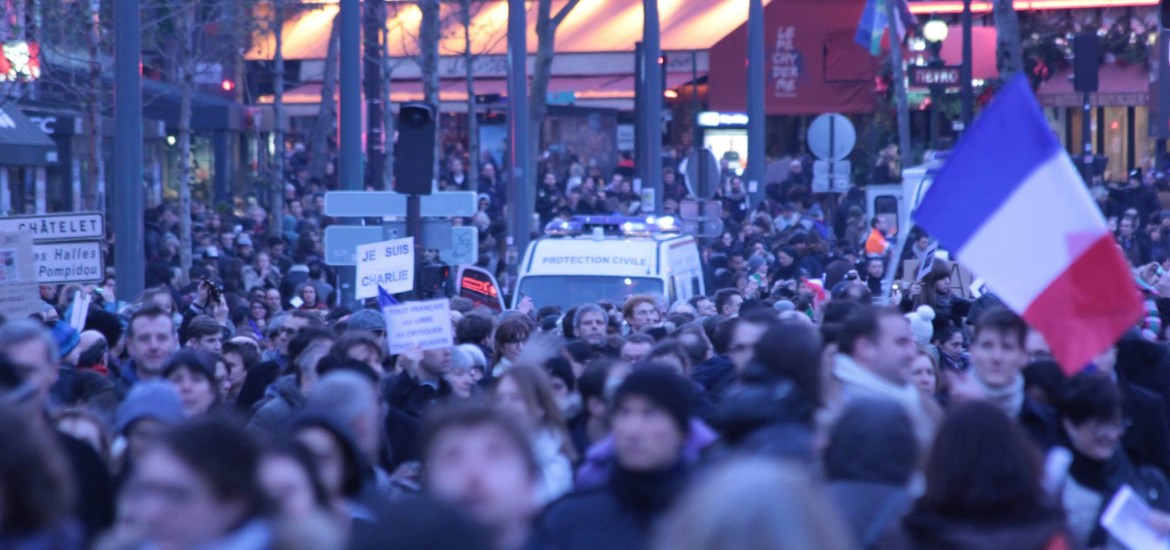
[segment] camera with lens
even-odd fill
[[[208,279],[204,279],[203,284],[206,286],[208,295],[208,305],[218,304],[224,293],[224,288],[222,284]]]

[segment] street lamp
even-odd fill
[[[942,45],[948,34],[949,29],[947,23],[941,20],[933,18],[923,26],[923,36],[928,43],[931,55],[928,66],[939,67],[943,65],[940,54]],[[931,101],[930,126],[930,150],[937,150],[939,129],[939,122],[940,116],[939,111],[941,98],[945,90],[941,84],[933,84],[929,86]]]

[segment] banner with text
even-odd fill
[[[36,277],[36,262],[34,254],[32,232],[27,229],[20,232],[0,232],[0,314],[9,319],[23,318],[40,312],[42,305]]]
[[[390,354],[397,355],[416,347],[423,351],[453,346],[453,333],[448,299],[437,299],[426,301],[405,303],[398,305],[390,305],[383,308],[387,329],[387,336]]]
[[[414,283],[415,252],[412,238],[404,238],[357,246],[356,288],[355,297],[361,299],[377,297],[379,284],[389,293],[394,294],[411,291]]]

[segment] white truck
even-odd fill
[[[693,236],[681,234],[678,221],[671,217],[643,217],[583,216],[567,221],[554,220],[545,229],[545,236],[530,243],[519,267],[517,289],[513,296],[513,306],[525,297],[531,297],[536,307],[557,305],[566,310],[582,303],[606,300],[619,303],[627,296],[644,293],[662,294],[671,302],[686,299],[705,292],[702,263],[697,242]]]

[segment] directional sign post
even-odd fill
[[[397,218],[406,216],[406,195],[391,192],[369,191],[337,191],[325,193],[324,215],[334,217],[384,217]],[[421,217],[469,217],[477,212],[477,195],[473,192],[442,192],[421,197]]]
[[[102,243],[105,238],[105,222],[103,213],[91,212],[50,214],[27,216],[11,216],[0,218],[0,232],[18,232],[27,230],[32,236],[36,279],[39,284],[85,283],[99,282],[105,276],[105,264]]]

